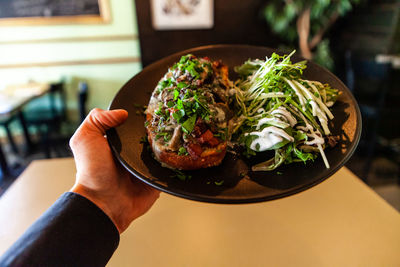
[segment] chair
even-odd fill
[[[58,83],[51,84],[51,88],[47,94],[33,101],[24,110],[24,115],[26,124],[29,129],[33,129],[39,137],[39,142],[44,151],[47,158],[51,158],[51,149],[55,144],[57,138],[62,135],[61,130],[62,123],[66,121],[66,100],[63,81]]]
[[[80,119],[80,123],[82,123],[85,118],[87,114],[86,104],[88,97],[88,84],[85,82],[80,82],[78,87],[79,111]]]
[[[345,59],[346,69],[346,81],[347,85],[354,95],[359,105],[362,117],[363,128],[360,143],[358,148],[365,156],[366,161],[363,168],[361,175],[365,182],[367,182],[369,173],[376,147],[380,120],[382,119],[381,116],[389,86],[389,82],[391,67],[390,63],[377,63],[374,59],[370,59],[356,56],[351,51],[347,51]]]

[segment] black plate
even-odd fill
[[[244,203],[265,201],[288,196],[314,186],[329,177],[342,167],[351,156],[359,141],[361,130],[361,117],[357,103],[347,87],[335,76],[330,72],[314,63],[308,62],[305,77],[309,79],[320,81],[340,90],[342,94],[332,110],[335,117],[331,127],[332,133],[341,137],[341,141],[336,147],[326,150],[326,155],[331,166],[330,169],[326,169],[321,157],[305,166],[302,162],[283,166],[272,172],[251,172],[251,167],[257,159],[250,161],[240,157],[228,154],[220,166],[196,171],[188,172],[192,177],[190,180],[182,181],[177,178],[174,171],[163,167],[153,158],[147,146],[140,143],[141,138],[145,136],[144,117],[136,114],[138,109],[134,104],[147,105],[151,94],[159,80],[174,63],[183,55],[190,53],[200,57],[207,56],[213,60],[219,60],[228,65],[233,76],[233,67],[241,64],[249,58],[264,58],[271,55],[275,50],[268,48],[243,45],[211,45],[183,51],[162,59],[145,68],[124,85],[116,95],[111,104],[110,109],[122,108],[127,110],[130,115],[124,124],[107,132],[109,143],[115,155],[125,168],[135,176],[150,185],[162,191],[181,197],[200,201],[220,203]]]

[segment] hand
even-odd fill
[[[145,184],[134,177],[119,164],[115,160],[105,137],[105,131],[110,128],[118,126],[127,119],[128,113],[124,110],[116,110],[106,111],[99,109],[94,109],[89,114],[70,140],[70,146],[74,155],[75,162],[77,170],[76,181],[71,191],[79,194],[89,199],[107,214],[121,233],[126,229],[133,220],[147,212],[159,196],[159,191]]]

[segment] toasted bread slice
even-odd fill
[[[158,161],[164,166],[172,169],[187,170],[192,170],[216,166],[220,164],[225,156],[227,147],[227,142],[221,142],[213,147],[205,145],[201,146],[201,152],[196,154],[195,152],[191,153],[187,153],[184,155],[179,155],[176,151],[172,151],[168,149],[168,147],[161,143],[156,141],[156,134],[152,127],[146,127],[148,138],[149,143],[154,153],[154,158]],[[147,118],[151,121],[151,116],[148,115]]]
[[[156,159],[166,167],[182,170],[193,170],[215,166],[220,164],[225,156],[227,147],[224,135],[227,123],[227,98],[227,92],[232,84],[228,77],[228,68],[219,61],[212,61],[207,58],[198,58],[192,55],[188,55],[181,58],[164,76],[154,90],[146,112],[146,128],[148,139]]]

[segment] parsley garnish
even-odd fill
[[[183,172],[179,170],[174,170],[175,172],[175,174],[171,177],[175,177],[182,181],[188,180],[192,178],[192,176],[184,173],[185,172]]]
[[[183,131],[187,133],[191,133],[194,128],[196,121],[197,116],[195,115],[192,116],[184,122],[182,123],[182,127]]]
[[[222,180],[218,182],[216,181],[214,181],[214,184],[218,186],[221,186],[224,182],[224,180]]]
[[[178,151],[178,155],[188,155],[188,153],[185,147],[180,147]]]

